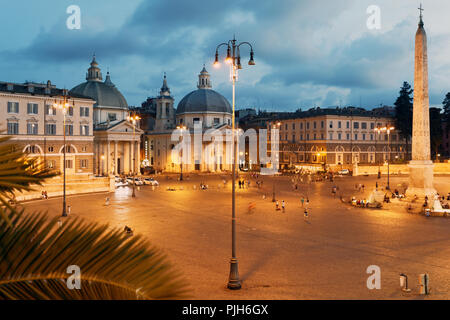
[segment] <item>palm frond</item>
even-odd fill
[[[10,223],[0,218],[0,299],[173,299],[185,297],[187,292],[186,285],[181,276],[167,261],[166,256],[158,249],[152,246],[140,236],[127,237],[122,230],[112,229],[107,226],[77,218],[69,218],[59,227],[58,218],[51,218],[42,213],[26,214],[22,211],[18,212],[11,211],[8,216]],[[77,265],[81,271],[81,289],[68,289],[66,282],[69,276],[66,268],[71,265]]]
[[[27,156],[20,150],[18,148],[16,144],[10,142],[11,137],[7,136],[0,137],[0,216],[8,221],[5,209],[13,210],[8,201],[13,199],[15,192],[28,191],[32,190],[32,185],[41,185],[44,180],[57,175],[57,173],[46,168],[44,163],[41,162],[39,158],[32,158]]]

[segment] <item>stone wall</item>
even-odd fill
[[[364,174],[374,175],[378,174],[378,171],[380,168],[381,174],[387,174],[388,169],[388,165],[380,165],[379,167],[376,165],[360,165],[356,167],[352,166],[344,166],[337,165],[333,166],[330,166],[331,171],[336,172],[342,169],[340,168],[348,169],[354,172],[354,175],[366,175]],[[403,174],[407,175],[409,173],[409,169],[407,164],[389,164],[389,170],[390,174]],[[444,163],[434,163],[434,174],[450,174],[450,165],[449,161]]]
[[[114,192],[115,188],[115,184],[114,177],[96,177],[92,175],[73,175],[66,177],[66,195],[100,192]],[[42,191],[46,190],[49,198],[63,195],[63,176],[59,176],[46,180],[42,186],[33,186],[34,191],[19,193],[16,194],[16,200],[21,201],[39,199],[42,197]]]

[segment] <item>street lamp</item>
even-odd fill
[[[127,116],[127,120],[131,123],[133,124],[133,143],[134,145],[135,135],[135,130],[137,121],[141,119],[138,115],[134,114],[135,115],[131,115]],[[133,147],[133,180],[132,197],[136,197],[135,190],[135,156],[136,152]]]
[[[68,98],[66,94],[66,90],[64,89],[63,99],[62,103],[57,103],[56,100],[52,107],[62,110],[63,116],[63,203],[62,216],[65,217],[67,216],[66,207],[66,116],[67,110],[70,106],[68,102]]]
[[[387,166],[387,185],[386,189],[389,190],[390,190],[390,180],[389,182],[390,174],[389,170],[390,156],[391,153],[390,148],[390,132],[396,129],[392,126],[386,126],[384,127],[379,127],[375,128],[376,132],[380,133],[381,132],[386,132],[386,133],[388,137],[388,149]]]
[[[273,180],[273,191],[272,202],[276,202],[275,189],[275,180]],[[278,126],[278,131],[281,126],[281,122],[279,120],[274,126],[273,124],[273,128],[276,129]]]
[[[214,66],[219,67],[219,55],[218,51],[221,46],[227,46],[227,55],[225,62],[230,65],[231,69],[232,83],[232,133],[233,153],[232,160],[233,158],[232,171],[232,256],[230,262],[230,271],[228,285],[228,289],[240,289],[241,287],[238,270],[238,261],[236,257],[236,227],[235,223],[236,219],[235,212],[235,189],[236,167],[236,158],[235,127],[235,86],[237,79],[238,70],[242,68],[240,60],[240,46],[245,44],[250,47],[250,59],[247,65],[255,65],[253,57],[254,54],[253,49],[251,44],[247,42],[236,43],[236,39],[234,37],[233,40],[229,40],[228,42],[219,44],[216,48]]]
[[[179,180],[182,181],[183,179],[183,173],[182,156],[183,156],[182,151],[184,150],[181,150],[180,158],[181,156],[180,163],[180,176]],[[180,130],[181,134],[183,134],[183,132],[186,128],[185,126],[181,125],[177,126],[177,129]]]

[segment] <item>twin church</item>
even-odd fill
[[[130,108],[124,96],[112,81],[109,71],[104,79],[99,65],[94,55],[86,74],[86,81],[69,90],[58,88],[49,81],[45,84],[32,82],[20,83],[0,82],[0,117],[1,135],[8,135],[18,146],[24,152],[42,159],[48,167],[61,171],[65,165],[67,174],[90,175],[127,174],[141,171],[142,167],[151,166],[160,171],[218,171],[231,169],[222,164],[224,156],[213,149],[211,155],[217,159],[216,164],[212,165],[201,160],[196,162],[187,163],[181,168],[180,159],[172,159],[172,151],[177,142],[171,140],[171,134],[177,127],[192,131],[194,124],[201,125],[203,131],[213,130],[225,130],[231,128],[232,111],[229,102],[220,94],[213,90],[210,76],[205,68],[200,72],[196,90],[189,93],[174,107],[175,100],[171,94],[165,74],[160,93],[157,97],[149,98],[150,104],[149,108]],[[57,106],[61,105],[66,100],[69,106],[64,114]],[[130,121],[130,115],[138,113],[141,117],[141,121]],[[65,150],[66,162],[62,163]],[[64,150],[64,135],[66,140],[66,146]],[[204,145],[205,151],[209,149]]]

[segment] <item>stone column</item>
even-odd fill
[[[106,173],[108,176],[111,172],[111,166],[110,157],[111,159],[110,152],[111,154],[110,147],[110,142],[109,140],[105,143],[107,143],[107,147],[106,150],[107,148],[106,163]]]
[[[129,153],[130,163],[129,168],[130,166],[130,172],[134,172],[134,159],[135,157],[133,155],[134,150],[134,146],[132,145],[135,143],[130,141],[129,144]]]
[[[409,164],[410,173],[409,180],[409,184],[407,192],[407,196],[413,197],[415,195],[422,197],[428,196],[429,198],[437,192],[433,186],[433,165],[430,155],[430,137],[429,114],[428,72],[427,43],[427,39],[421,15],[418,29],[415,38],[415,59],[414,82],[413,122],[412,141],[412,159]]]
[[[114,174],[117,175],[119,174],[118,169],[118,143],[116,139],[114,142]]]
[[[140,163],[141,165],[140,156],[140,141],[137,141],[136,144],[136,151],[137,149],[136,154],[137,152],[136,160],[136,164],[137,172],[139,175],[140,171]]]

